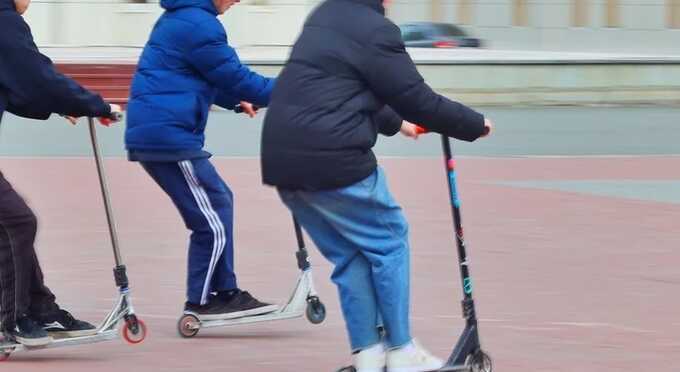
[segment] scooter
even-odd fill
[[[453,157],[449,138],[443,134],[441,138],[447,176],[454,227],[454,232],[457,245],[460,271],[464,295],[462,302],[463,314],[466,321],[466,326],[444,366],[436,372],[460,371],[479,372],[492,372],[492,360],[481,348],[479,337],[478,326],[474,301],[472,297],[473,289],[463,232],[461,217],[461,203],[457,187],[456,161]],[[336,372],[357,372],[353,366],[342,368]],[[418,133],[422,134],[428,132],[423,128],[418,126]]]
[[[297,220],[293,218],[298,247],[296,254],[297,264],[301,272],[294,290],[287,303],[274,312],[257,315],[225,319],[210,320],[202,319],[199,314],[185,312],[178,322],[178,333],[185,338],[190,338],[196,336],[201,328],[206,328],[232,326],[263,322],[296,318],[306,314],[307,319],[313,324],[320,324],[325,320],[326,314],[325,306],[320,300],[314,287],[311,267],[301,228]]]
[[[37,347],[31,347],[6,339],[0,340],[0,361],[6,361],[12,353],[16,352],[95,343],[112,340],[117,338],[119,322],[124,322],[121,330],[122,336],[129,344],[140,344],[147,336],[147,328],[144,322],[137,317],[131,302],[129,284],[125,266],[122,262],[118,241],[116,227],[112,210],[103,161],[97,140],[94,118],[88,118],[89,131],[104,204],[115,261],[114,274],[115,283],[119,290],[119,297],[113,309],[91,335],[72,337],[55,338],[51,343]],[[110,118],[101,118],[100,122],[107,126],[113,121],[121,121],[122,115],[115,112]]]

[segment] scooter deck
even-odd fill
[[[189,314],[195,316],[200,322],[196,329],[204,328],[225,326],[238,325],[265,321],[289,319],[304,316],[307,304],[307,300],[310,295],[315,295],[312,290],[312,284],[311,270],[308,269],[303,271],[299,277],[294,291],[287,303],[282,305],[276,310],[268,313],[220,319],[202,319],[198,314]]]
[[[257,315],[245,316],[234,318],[203,320],[199,319],[200,324],[196,326],[198,329],[202,328],[206,328],[226,326],[232,326],[245,324],[266,321],[289,319],[303,316],[304,311],[291,312],[278,310],[273,312]]]
[[[16,342],[0,341],[0,353],[10,353],[20,351],[25,351],[40,350],[44,349],[75,345],[89,344],[112,340],[117,338],[118,334],[117,330],[110,330],[106,331],[102,331],[92,335],[73,337],[54,338],[52,342],[46,345],[31,347]]]
[[[202,315],[196,312],[192,311],[187,311],[183,312],[183,315],[191,315],[197,318],[202,322],[226,320],[257,316],[262,315],[266,315],[281,312],[282,309],[283,308],[277,305],[273,305],[266,309],[255,309],[237,312],[218,314],[214,314]]]
[[[432,371],[427,371],[430,372],[452,372],[467,371],[471,371],[471,367],[469,366],[445,366],[440,369]],[[356,372],[356,369],[352,366],[348,366],[340,369],[335,372]],[[383,369],[386,372],[387,368]]]

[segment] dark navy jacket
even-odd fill
[[[325,0],[308,18],[285,67],[279,76],[265,120],[262,139],[262,170],[264,183],[286,189],[323,190],[349,186],[369,176],[377,168],[376,159],[372,151],[378,133],[395,133],[401,118],[419,124],[432,131],[467,141],[473,141],[484,133],[484,119],[482,115],[463,105],[436,94],[424,81],[405,49],[398,27],[385,18],[381,0]],[[392,130],[385,130],[386,123],[392,123]]]
[[[0,0],[0,121],[5,110],[22,117],[45,120],[53,113],[78,117],[82,116],[101,117],[110,115],[110,106],[104,102],[100,96],[89,92],[69,78],[57,72],[51,60],[40,53],[33,40],[30,28],[16,11],[13,0]]]

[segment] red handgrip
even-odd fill
[[[428,130],[422,126],[416,125],[416,133],[419,134],[423,134],[428,133]]]
[[[109,126],[115,122],[121,121],[122,119],[122,114],[118,112],[114,112],[108,117],[101,117],[97,119],[100,123],[100,124],[108,127]]]

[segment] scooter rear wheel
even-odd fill
[[[4,352],[0,353],[0,362],[2,362],[7,361],[10,357],[11,353],[9,352]]]
[[[320,301],[318,297],[314,296],[307,299],[306,315],[307,319],[313,324],[320,324],[325,320],[326,316],[326,312],[325,305]]]
[[[200,320],[196,316],[189,314],[185,314],[179,319],[178,324],[178,332],[182,338],[189,338],[193,337],[198,333],[200,328],[195,326],[200,324]]]

